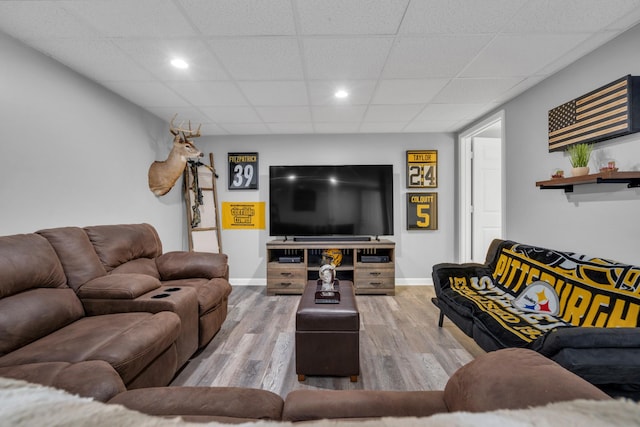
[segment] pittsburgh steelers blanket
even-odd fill
[[[462,316],[471,315],[474,319],[474,325],[480,325],[501,347],[525,347],[552,329],[575,326],[608,328],[617,327],[637,327],[640,323],[640,267],[568,252],[563,252],[525,245],[510,241],[501,241],[493,259],[487,266],[446,264],[434,267],[434,273],[441,268],[446,269],[446,274],[434,274],[434,281],[439,299],[445,299],[448,306]]]

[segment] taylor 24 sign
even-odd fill
[[[407,230],[437,230],[437,193],[407,193]]]
[[[228,153],[228,164],[229,168],[228,185],[228,190],[251,189],[258,189],[258,153],[253,152],[251,153]]]
[[[437,179],[437,150],[411,150],[407,152],[407,188],[435,188],[438,186]]]

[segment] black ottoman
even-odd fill
[[[296,371],[299,381],[304,381],[306,375],[339,376],[349,376],[352,383],[356,381],[360,372],[359,357],[359,331],[360,321],[352,282],[346,281],[339,281],[340,302],[336,304],[315,304],[316,281],[308,281],[300,301],[296,314],[295,350],[296,354]]]

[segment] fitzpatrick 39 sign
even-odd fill
[[[228,153],[229,176],[228,177],[228,190],[258,189],[258,152],[252,152],[250,153]]]
[[[437,230],[437,193],[407,193],[407,230]]]

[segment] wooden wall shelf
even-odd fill
[[[640,172],[634,171],[612,171],[610,172],[602,172],[578,177],[560,178],[541,181],[536,182],[536,186],[540,187],[540,189],[563,189],[566,193],[573,192],[574,185],[591,184],[616,183],[626,183],[628,188],[633,188],[640,187]]]

